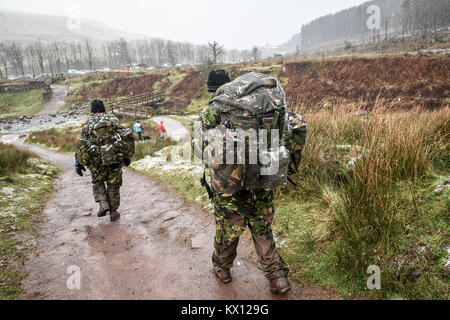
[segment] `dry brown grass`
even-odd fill
[[[45,145],[44,146],[56,149],[57,151],[64,152],[75,152],[76,148],[76,144],[78,140],[78,133],[73,129],[58,129],[52,128],[46,130],[31,132],[27,140],[28,143]]]
[[[411,228],[409,191],[405,193],[404,186],[422,186],[424,182],[432,180],[434,175],[450,175],[450,107],[428,112],[418,108],[408,112],[392,111],[380,105],[366,116],[360,116],[359,108],[353,108],[338,106],[332,110],[315,110],[303,107],[296,109],[304,115],[308,124],[308,138],[303,160],[301,174],[298,178],[299,187],[295,194],[304,200],[319,201],[326,207],[329,216],[328,237],[336,246],[337,265],[349,275],[363,276],[368,265],[375,264],[381,266],[383,271],[388,274],[388,261],[392,261],[393,256],[404,249],[399,239]],[[350,158],[360,158],[353,165],[349,165]],[[419,234],[421,226],[414,226]]]
[[[303,104],[312,106],[328,104],[341,105],[358,105],[365,109],[371,109],[380,103],[387,107],[409,109],[419,106],[429,109],[436,109],[449,105],[450,85],[448,81],[448,74],[450,67],[450,57],[406,56],[389,56],[391,57],[330,59],[318,60],[307,60],[300,62],[285,63],[279,73],[279,77],[287,79],[286,92],[289,104],[293,106]]]

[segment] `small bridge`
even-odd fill
[[[111,100],[106,102],[107,106],[110,108],[111,112],[117,115],[121,115],[125,118],[126,116],[135,118],[139,117],[143,117],[147,118],[151,117],[152,110],[158,107],[164,102],[166,97],[164,92],[159,92],[155,93],[149,93],[118,99]]]

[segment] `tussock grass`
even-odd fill
[[[78,127],[74,128],[52,128],[44,130],[31,132],[25,142],[33,144],[38,144],[57,151],[62,152],[74,152],[76,149],[76,144],[78,140],[78,134],[82,127]]]
[[[31,152],[15,148],[16,147],[6,144],[0,143],[0,176],[7,176],[16,173],[25,171],[26,166],[28,158],[35,156]]]
[[[289,262],[296,266],[305,263],[309,266],[298,272],[297,277],[314,279],[318,282],[334,283],[356,294],[364,293],[367,266],[379,265],[383,273],[383,289],[379,295],[385,297],[396,292],[407,298],[430,298],[444,297],[445,279],[439,272],[443,267],[443,259],[438,259],[444,245],[449,245],[449,232],[442,232],[436,237],[439,227],[448,217],[448,201],[431,193],[437,180],[450,175],[450,108],[429,112],[415,110],[408,112],[394,112],[379,108],[365,116],[360,116],[358,109],[347,109],[339,107],[333,111],[304,109],[299,111],[305,116],[309,126],[309,134],[300,174],[297,178],[299,188],[290,188],[278,194],[284,199],[275,224],[275,230],[288,239],[295,238],[291,248],[287,250]],[[436,253],[414,267],[424,269],[419,282],[394,268],[396,259],[419,245],[427,247]],[[295,229],[286,230],[288,218],[300,219],[304,234],[299,237]],[[305,220],[300,214],[294,217],[292,211],[293,203],[303,203],[298,206],[304,215],[313,213],[314,218]],[[305,253],[304,243],[313,243],[320,249]],[[305,233],[305,229],[308,225],[315,230],[315,234]],[[326,261],[322,266],[311,258],[318,255],[321,262]],[[424,215],[423,208],[429,208],[430,212]],[[424,287],[425,282],[433,283],[433,286]],[[296,247],[297,255],[292,254]],[[330,273],[324,272],[329,267]]]

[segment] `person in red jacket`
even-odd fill
[[[166,131],[165,127],[164,126],[163,121],[161,121],[156,128],[155,131],[159,131],[160,132],[160,136],[164,141],[164,134]]]

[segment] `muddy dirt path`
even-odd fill
[[[29,276],[22,282],[26,293],[21,299],[215,299],[333,299],[324,288],[311,288],[295,284],[291,293],[282,298],[270,294],[267,281],[258,266],[249,234],[245,234],[240,244],[236,261],[232,272],[233,282],[226,285],[219,283],[212,272],[211,259],[215,229],[214,218],[195,205],[190,204],[168,185],[159,184],[140,174],[128,169],[124,169],[124,183],[121,189],[121,220],[110,224],[108,217],[100,219],[96,217],[97,205],[93,199],[89,172],[83,179],[75,174],[73,155],[56,153],[37,146],[26,145],[16,134],[1,136],[1,141],[34,151],[45,160],[61,167],[63,171],[54,181],[55,192],[43,209],[44,221],[41,225],[37,251],[24,263]],[[81,289],[69,289],[67,285],[71,268],[80,269]],[[167,120],[168,129],[173,130]]]
[[[239,246],[238,257],[232,272],[234,281],[227,285],[218,283],[211,270],[212,241],[214,234],[214,218],[207,215],[199,208],[188,203],[170,187],[159,184],[140,174],[128,169],[124,169],[124,184],[121,190],[122,202],[120,210],[122,217],[118,222],[110,223],[108,217],[100,219],[96,217],[97,206],[93,199],[89,174],[83,178],[77,176],[73,168],[73,155],[55,153],[37,146],[27,146],[15,134],[1,137],[4,142],[27,148],[38,154],[45,160],[63,168],[64,172],[54,180],[55,193],[44,209],[45,220],[41,228],[41,238],[38,242],[38,251],[24,264],[29,275],[22,284],[27,293],[23,299],[281,299],[270,294],[267,281],[257,266],[253,246],[247,233]],[[323,299],[330,298],[326,290],[319,288],[313,289],[295,284],[292,292],[282,299]],[[69,277],[68,270],[69,266],[76,266],[81,271],[81,288],[70,290],[66,284]]]
[[[65,100],[67,96],[68,92],[68,87],[63,85],[51,85],[52,92],[52,96],[49,102],[47,103],[46,104],[44,108],[38,115],[43,115],[56,114],[60,108],[64,106],[65,104]]]

